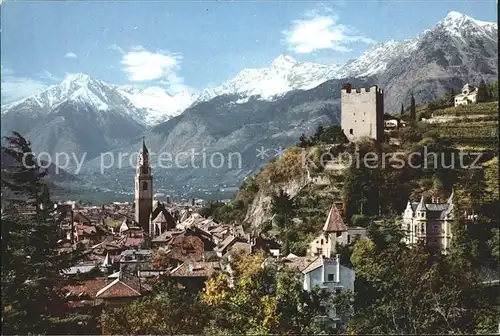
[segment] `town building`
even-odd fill
[[[454,208],[453,201],[454,195],[453,192],[445,202],[441,202],[439,198],[433,198],[431,203],[427,203],[422,196],[419,202],[412,202],[408,201],[407,206],[403,214],[402,229],[405,234],[404,241],[407,245],[422,244],[432,250],[446,254],[450,247],[452,239],[452,223],[456,220],[454,216]]]
[[[341,265],[339,255],[332,256],[332,258],[326,258],[321,255],[314,257],[299,257],[292,254],[282,259],[282,263],[287,267],[300,273],[301,279],[303,283],[303,289],[307,291],[312,291],[316,286],[331,293],[339,294],[348,291],[354,294],[355,272],[351,267]],[[347,325],[349,314],[342,314],[336,310],[335,306],[329,306],[325,318],[336,327],[343,325]]]
[[[336,248],[337,244],[343,246],[352,244],[357,239],[366,236],[366,231],[364,228],[356,227],[350,227],[346,226],[338,209],[335,203],[333,203],[326,220],[320,235],[311,242],[307,251],[307,254],[311,256],[322,256],[329,258],[336,253]]]

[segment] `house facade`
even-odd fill
[[[348,291],[354,294],[355,270],[340,264],[339,254],[331,258],[326,258],[321,255],[313,258],[307,257],[299,257],[292,255],[288,255],[283,261],[285,265],[292,269],[300,271],[303,283],[303,290],[310,291],[317,287],[323,289],[331,293],[339,294]],[[327,314],[326,318],[337,327],[348,324],[348,314],[342,314],[338,313],[333,305],[327,308]]]
[[[469,84],[465,84],[460,94],[456,95],[454,99],[454,106],[473,104],[477,103],[477,97],[478,89],[473,86]]]
[[[333,203],[322,230],[321,234],[316,237],[309,245],[307,252],[308,255],[313,256],[322,256],[328,258],[332,257],[336,252],[337,243],[342,246],[352,244],[356,238],[360,238],[366,236],[366,230],[359,227],[350,227],[346,226],[338,209],[335,203]]]
[[[453,191],[446,202],[440,202],[440,198],[433,198],[431,203],[426,203],[422,195],[420,202],[412,202],[408,201],[407,206],[403,214],[402,230],[405,234],[404,241],[407,245],[412,245],[420,243],[425,245],[432,250],[446,254],[450,248],[452,237],[452,224],[455,220],[453,212]]]

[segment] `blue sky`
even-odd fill
[[[161,85],[174,92],[184,89],[199,91],[206,87],[218,85],[234,76],[244,68],[269,66],[274,59],[282,53],[301,61],[309,61],[327,64],[341,63],[358,56],[376,43],[392,39],[399,40],[411,37],[431,27],[453,10],[483,21],[497,21],[497,4],[496,0],[428,1],[386,1],[368,0],[364,1],[348,0],[332,2],[299,1],[173,1],[40,2],[16,2],[8,0],[2,4],[2,29],[1,52],[2,74],[2,102],[8,102],[38,91],[61,80],[66,74],[82,72],[114,84],[149,85]]]

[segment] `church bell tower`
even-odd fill
[[[153,194],[152,175],[151,168],[149,164],[149,153],[145,144],[145,140],[143,136],[143,146],[138,158],[138,164],[135,179],[135,220],[146,233],[149,231],[149,221],[153,205]]]

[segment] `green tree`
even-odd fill
[[[294,226],[293,219],[295,215],[295,203],[293,199],[286,193],[281,189],[277,193],[272,196],[271,205],[271,213],[273,216],[273,222],[274,226],[278,229],[279,233],[279,238],[283,244],[283,252],[286,256],[286,254],[290,253],[290,243],[293,227]]]
[[[348,142],[348,140],[343,131],[339,125],[333,125],[324,129],[322,133],[319,136],[319,140],[321,143],[330,144],[334,143],[337,144],[343,144]]]
[[[450,245],[450,261],[453,262],[461,267],[465,267],[470,268],[475,258],[473,251],[473,244],[470,236],[467,231],[467,224],[458,203],[456,199],[458,197],[454,197],[453,202],[451,205],[450,216],[453,220],[451,228],[453,238]]]
[[[182,292],[173,284],[160,282],[154,289],[151,296],[132,302],[118,308],[105,308],[102,318],[102,327],[106,335],[158,335],[201,334],[207,323],[209,316],[207,308],[203,303],[196,295],[186,292]]]
[[[486,84],[484,80],[481,80],[477,89],[477,103],[489,101],[488,100],[488,89]]]
[[[473,271],[457,267],[447,259],[427,253],[420,245],[409,248],[402,244],[395,238],[379,245],[367,239],[362,239],[356,244],[351,259],[356,271],[357,299],[355,303],[355,315],[350,324],[351,332],[358,334],[372,333],[383,334],[461,334],[475,333],[482,329],[491,332],[498,323],[495,316],[497,308]]]
[[[495,81],[489,85],[488,86],[488,95],[491,101],[498,101],[498,81]]]
[[[492,230],[491,234],[492,233],[491,237],[488,241],[488,245],[490,249],[490,252],[492,256],[495,260],[497,264],[500,263],[500,229],[496,228]]]
[[[316,130],[314,134],[311,137],[310,141],[311,145],[313,145],[319,143],[321,136],[324,132],[324,126],[320,125],[318,125]]]
[[[310,292],[304,291],[300,280],[292,271],[278,264],[272,263],[267,263],[263,253],[253,255],[237,255],[232,265],[233,271],[233,286],[229,287],[227,275],[222,275],[208,281],[203,296],[203,300],[210,308],[214,314],[212,323],[205,334],[298,334],[328,332],[333,332],[326,325],[322,325],[320,320],[326,314],[325,303],[335,303],[339,313],[348,312],[349,294],[336,297],[323,290],[316,289]]]
[[[2,147],[2,151],[13,160],[13,164],[3,169],[1,179],[2,193],[7,196],[4,200],[7,209],[15,210],[12,215],[2,216],[2,302],[3,309],[2,328],[5,334],[58,334],[75,333],[77,324],[83,326],[90,322],[90,316],[73,316],[67,314],[67,307],[61,293],[61,287],[64,282],[62,271],[68,268],[78,255],[78,251],[67,253],[58,253],[56,250],[60,236],[59,224],[65,214],[59,213],[50,199],[47,183],[42,178],[47,174],[41,171],[36,161],[29,144],[19,133],[14,132],[11,136],[5,138],[7,145]]]
[[[376,161],[371,161],[375,156],[372,155],[377,152],[375,145],[370,141],[360,141],[359,146],[359,150],[353,153],[351,165],[345,170],[343,188],[343,197],[346,210],[346,218],[350,218],[355,214],[360,214],[370,216],[379,214],[380,168],[381,165]],[[380,157],[380,154],[375,157]]]
[[[414,96],[412,91],[411,95],[410,104],[410,121],[415,122],[416,120],[416,104]]]
[[[299,139],[298,147],[303,148],[307,148],[309,145],[309,141],[305,135],[306,134],[302,134]]]

